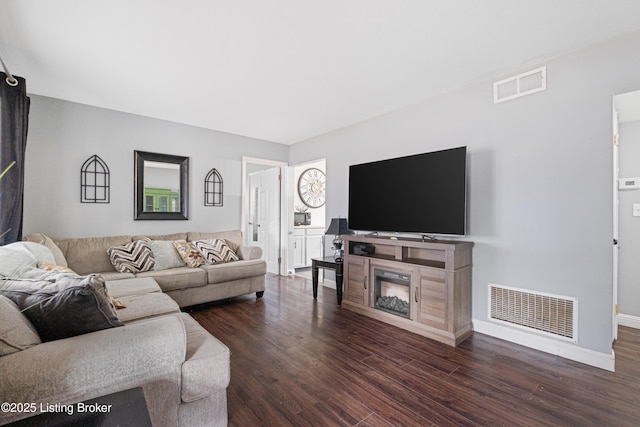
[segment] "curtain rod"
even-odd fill
[[[3,60],[1,54],[0,56],[0,64],[1,64],[4,71],[7,76],[5,80],[7,81],[5,82],[11,86],[17,86],[18,82],[16,78],[11,74]]]

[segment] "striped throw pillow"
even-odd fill
[[[228,245],[224,239],[208,239],[206,240],[197,240],[192,242],[193,244],[203,256],[207,263],[211,264],[215,263],[235,261],[240,260],[236,254]]]
[[[137,273],[152,270],[155,264],[155,260],[152,252],[147,242],[142,240],[136,240],[136,241],[120,246],[109,247],[107,251],[112,264],[117,271],[124,273]]]

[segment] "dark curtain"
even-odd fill
[[[15,76],[18,85],[12,86],[7,80],[6,73],[0,72],[0,175],[4,174],[0,179],[0,245],[11,243],[22,239],[24,176],[24,163],[26,144],[30,101],[26,93],[26,84],[25,79]]]

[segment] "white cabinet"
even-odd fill
[[[294,263],[294,268],[299,268],[305,266],[305,237],[294,234],[293,241]]]
[[[311,264],[311,258],[323,257],[322,249],[323,251],[323,247],[324,229],[319,230],[323,233],[320,235],[306,235],[306,262],[309,267]]]
[[[294,260],[294,268],[311,267],[311,258],[319,257],[323,257],[323,250],[324,228],[306,227],[296,227],[294,230],[293,242]]]

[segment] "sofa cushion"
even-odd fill
[[[0,247],[0,275],[7,277],[17,277],[23,271],[38,267],[38,262],[48,262],[54,264],[55,260],[53,255],[50,250],[46,247],[37,243],[31,242],[23,241],[9,244]]]
[[[146,239],[150,240],[167,241],[187,241],[187,233],[183,232],[184,233],[177,233],[161,235],[136,235],[132,236],[132,240],[142,240]]]
[[[116,311],[118,318],[121,322],[126,323],[143,319],[164,315],[171,313],[178,313],[180,310],[178,304],[169,296],[160,292],[153,292],[144,294],[120,297],[119,299],[125,308]]]
[[[203,240],[214,239],[225,239],[227,243],[235,253],[238,249],[238,248],[243,242],[242,232],[239,230],[228,230],[230,231],[212,232],[187,232],[187,241]]]
[[[148,244],[154,256],[155,262],[153,270],[158,271],[173,268],[184,267],[185,263],[171,240],[149,240]]]
[[[61,250],[51,238],[43,233],[32,233],[28,235],[23,237],[23,240],[38,243],[45,246],[51,251],[53,256],[54,256],[55,264],[60,266],[67,267],[67,262],[65,257]]]
[[[139,295],[154,292],[161,292],[161,289],[157,283],[153,278],[131,278],[133,279],[115,280],[106,280],[105,284],[109,294],[114,297],[117,298],[134,295]]]
[[[193,244],[203,256],[207,264],[223,262],[237,261],[239,259],[235,252],[230,248],[224,239],[209,239],[207,240],[197,240],[192,242]]]
[[[116,271],[111,262],[107,251],[108,247],[121,245],[132,242],[131,236],[110,236],[108,237],[93,237],[85,238],[53,239],[63,252],[67,261],[68,266],[79,274],[88,274],[102,272]]]
[[[173,242],[174,246],[185,263],[187,267],[199,267],[205,263],[204,257],[191,242],[177,241]]]
[[[0,294],[0,356],[3,356],[27,349],[42,342],[34,327],[19,309],[14,302]]]
[[[125,280],[130,279],[134,279],[135,275],[132,273],[122,273],[115,271],[109,271],[107,272],[102,272],[96,273],[102,275],[105,280],[106,281]]]
[[[135,273],[152,270],[155,264],[155,259],[147,241],[143,240],[137,240],[123,245],[108,247],[107,252],[109,255],[111,262],[117,271]]]
[[[266,262],[263,260],[241,260],[229,263],[211,264],[202,266],[201,269],[205,270],[207,274],[207,280],[209,284],[219,283],[250,277],[264,275],[266,274]]]
[[[188,314],[182,313],[177,315],[183,321],[187,336],[187,345],[185,361],[182,367],[182,386],[181,397],[184,402],[191,402],[206,397],[216,391],[225,390],[230,380],[230,351],[227,346],[211,335]]]
[[[123,325],[118,319],[106,289],[104,279],[96,274],[85,277],[62,276],[54,281],[40,281],[34,280],[12,279],[4,283],[3,295],[12,300],[19,307],[34,326],[43,342],[55,340]]]
[[[199,268],[182,267],[178,268],[160,271],[152,271],[139,273],[135,276],[138,278],[153,278],[158,284],[163,291],[186,289],[184,288],[203,286],[207,284],[207,274],[203,269]]]

